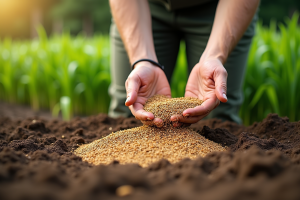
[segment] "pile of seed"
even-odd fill
[[[198,98],[189,97],[173,98],[169,98],[165,96],[161,95],[155,95],[147,100],[146,104],[144,106],[144,110],[150,112],[154,114],[155,118],[159,118],[163,120],[164,122],[164,126],[165,126],[171,125],[170,116],[178,114],[182,114],[185,109],[189,108],[193,108],[197,106],[200,106],[203,102],[204,101],[198,99]]]
[[[88,144],[80,146],[75,152],[76,155],[81,156],[83,160],[96,165],[103,164],[109,164],[115,160],[119,161],[121,164],[134,163],[139,163],[142,167],[146,167],[150,164],[163,158],[168,160],[172,163],[178,162],[184,158],[189,158],[193,159],[199,156],[204,156],[209,153],[215,151],[225,151],[225,148],[218,144],[205,138],[190,128],[184,127],[176,128],[171,125],[158,128],[144,125],[139,127],[120,131],[111,134],[103,138]],[[159,117],[166,121],[169,116],[180,113],[184,110],[191,107],[191,105],[198,106],[200,101],[192,98],[187,98],[186,101],[182,98],[176,98],[172,100],[161,96],[155,96],[146,102],[145,107],[157,117]],[[158,109],[157,106],[163,105],[165,102],[166,104]],[[162,104],[156,101],[160,101],[163,100]],[[166,103],[168,101],[171,103]]]

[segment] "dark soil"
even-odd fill
[[[281,199],[300,199],[300,122],[291,122],[286,118],[280,118],[275,114],[271,114],[261,122],[255,123],[251,126],[245,127],[229,122],[224,122],[214,119],[201,121],[191,127],[199,133],[209,139],[229,147],[227,152],[216,152],[195,160],[185,159],[175,164],[171,164],[166,160],[162,160],[146,168],[141,168],[138,164],[121,165],[116,161],[107,166],[93,166],[83,161],[71,152],[79,146],[101,138],[113,132],[138,126],[142,123],[133,118],[123,118],[113,119],[104,114],[83,118],[75,118],[69,122],[65,122],[58,119],[42,118],[37,114],[19,115],[15,117],[0,111],[0,199],[99,199],[179,199],[203,199],[207,200],[252,199],[272,200]],[[134,189],[132,193],[124,197],[118,197],[115,190],[122,185],[131,185]]]

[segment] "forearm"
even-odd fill
[[[236,45],[244,33],[251,22],[254,15],[259,4],[259,0],[220,0],[217,7],[215,18],[211,34],[206,48],[202,57],[212,57],[217,58],[224,64],[229,54]]]
[[[152,32],[151,21],[151,17],[148,2],[147,0],[110,0],[110,5],[112,13],[113,18],[116,24],[121,37],[126,49],[131,64],[137,60],[143,58],[153,59],[151,60],[157,61],[157,59],[154,48]]]

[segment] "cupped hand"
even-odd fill
[[[162,69],[156,66],[155,66],[148,62],[141,62],[136,64],[134,70],[130,74],[127,79],[125,84],[127,93],[127,97],[125,105],[128,106],[132,113],[136,118],[136,119],[141,120],[144,124],[149,125],[154,125],[158,127],[163,127],[163,120],[158,118],[154,117],[153,113],[149,112],[146,112],[143,108],[148,98],[152,97],[154,95],[159,94],[164,95],[171,98],[171,92],[169,84],[167,79]]]
[[[173,126],[177,127],[179,126],[191,124],[197,122],[206,116],[222,102],[227,102],[227,98],[226,94],[227,90],[227,72],[224,67],[220,60],[213,58],[211,59],[206,59],[201,61],[195,65],[190,75],[186,86],[185,97],[195,97],[199,99],[204,101],[201,105],[194,108],[190,108],[183,111],[182,115],[175,115],[171,117],[171,121],[173,122]]]

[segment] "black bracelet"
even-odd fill
[[[135,65],[139,62],[146,61],[147,61],[160,68],[163,70],[164,70],[164,66],[152,60],[148,59],[141,59],[139,60],[138,60],[132,64],[131,69],[133,70]]]

